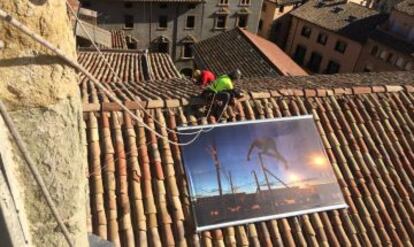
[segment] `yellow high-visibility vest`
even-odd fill
[[[218,93],[227,90],[233,90],[234,87],[232,81],[228,75],[221,75],[221,76],[214,81],[214,82],[209,88],[216,93]]]

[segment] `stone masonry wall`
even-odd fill
[[[48,187],[60,213],[71,234],[76,246],[87,246],[86,221],[86,181],[84,177],[86,161],[84,146],[83,126],[81,104],[77,84],[77,76],[74,70],[65,65],[63,61],[8,24],[0,21],[0,39],[5,45],[0,51],[0,98],[7,105],[15,123],[24,140]],[[65,0],[0,0],[0,7],[28,26],[35,32],[39,34],[74,58],[76,54],[73,33],[66,10]],[[26,165],[20,158],[20,154],[15,147],[15,163],[12,167],[22,194],[26,216],[34,246],[67,246],[65,241],[40,191]]]

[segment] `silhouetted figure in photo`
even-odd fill
[[[286,170],[288,169],[288,163],[286,159],[280,153],[277,148],[274,139],[270,137],[264,137],[260,138],[256,138],[252,143],[250,146],[247,156],[247,160],[250,161],[251,157],[251,154],[255,148],[257,148],[260,154],[269,156],[283,163]]]

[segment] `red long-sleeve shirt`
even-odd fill
[[[204,69],[201,73],[200,80],[200,84],[202,87],[206,87],[207,86],[211,83],[216,80],[216,78],[214,74],[211,71],[205,70]]]

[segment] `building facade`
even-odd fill
[[[342,73],[358,71],[357,64],[362,50],[371,32],[375,30],[376,26],[382,23],[386,20],[387,16],[376,11],[351,2],[349,3],[342,1],[309,1],[290,13],[292,18],[286,45],[285,50],[295,61],[311,73]]]
[[[383,71],[406,70],[410,70],[414,69],[414,1],[405,1],[397,5],[392,12],[388,21],[379,27],[370,36],[362,51],[361,55],[357,64],[356,71]]]
[[[262,0],[221,0],[205,1],[197,0],[179,1],[175,0],[165,1],[103,1],[91,0],[81,2],[83,7],[98,11],[98,26],[110,30],[123,30],[134,39],[138,40],[137,49],[149,49],[155,52],[164,52],[170,54],[180,71],[185,74],[190,74],[193,67],[193,58],[192,45],[196,42],[213,36],[226,30],[236,27],[244,28],[256,34],[258,25],[261,5]]]
[[[261,17],[259,22],[258,31],[258,35],[262,37],[270,40],[276,43],[280,47],[284,47],[286,40],[287,35],[289,31],[291,17],[288,14],[289,12],[298,7],[301,3],[301,1],[294,0],[290,1],[264,0],[262,6],[261,13]]]

